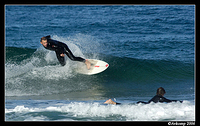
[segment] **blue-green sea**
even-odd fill
[[[5,5],[5,121],[179,121],[195,121],[195,5]],[[109,68],[101,73],[89,76],[80,74],[75,71],[79,62],[72,61],[66,56],[66,64],[64,67],[59,64],[55,52],[45,49],[40,43],[40,37],[51,35],[52,39],[60,41],[68,45],[73,54],[88,59],[97,59],[105,61],[109,64]],[[163,87],[166,92],[165,97],[172,100],[182,100],[183,103],[176,102],[168,103],[134,104],[138,101],[149,101],[156,93],[158,87]],[[102,104],[109,99],[123,104],[120,105],[108,105]]]

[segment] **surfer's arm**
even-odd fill
[[[167,102],[165,103],[175,102],[179,101],[181,103],[184,101],[174,100],[170,100],[164,97],[163,97],[161,102]]]
[[[172,102],[178,102],[182,103],[184,101],[174,100],[165,99],[164,103],[165,102],[169,103]]]
[[[64,66],[66,64],[64,56],[61,55],[63,54],[64,55],[62,52],[56,51],[55,50],[57,58],[62,66]]]
[[[150,102],[138,101],[137,104],[141,103],[146,104],[148,104]]]
[[[165,102],[169,103],[173,101],[166,98],[164,96],[160,102]]]

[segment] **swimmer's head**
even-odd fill
[[[165,96],[163,95],[166,93],[164,89],[165,88],[159,87],[157,90],[157,95]]]

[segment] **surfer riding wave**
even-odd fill
[[[40,41],[40,42],[44,47],[45,48],[49,50],[55,51],[56,53],[57,58],[61,65],[64,66],[66,63],[64,56],[66,56],[63,54],[66,54],[71,60],[76,61],[82,62],[86,64],[88,70],[89,68],[90,70],[91,63],[87,60],[80,57],[75,57],[66,44],[58,41],[56,40],[51,39],[50,35],[47,36],[43,37],[42,37]]]

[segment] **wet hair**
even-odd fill
[[[157,95],[162,95],[162,96],[166,93],[164,89],[165,88],[159,87],[157,90]]]
[[[40,41],[41,43],[42,41],[43,40],[47,40],[47,38],[46,37],[42,37]]]

